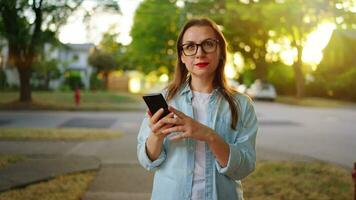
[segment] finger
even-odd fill
[[[179,118],[166,118],[161,120],[166,124],[178,125],[182,125],[183,123],[183,121]]]
[[[152,117],[152,114],[149,109],[146,109],[147,114],[151,117]]]
[[[166,136],[167,135],[162,132],[162,131],[171,127],[173,126],[170,124],[164,124],[163,127],[160,128],[155,130],[155,132],[152,131],[155,135],[160,136],[164,136],[162,135]]]
[[[158,130],[156,135],[167,135],[165,134],[164,134],[163,130],[173,127],[169,124],[164,125],[161,129],[160,127],[160,130]]]
[[[153,124],[151,130],[154,132],[159,132],[161,128],[165,125],[164,124],[161,120]]]
[[[173,119],[172,116],[173,118],[174,113],[169,113],[168,115],[161,119],[157,122],[156,123],[152,123],[150,127],[153,132],[156,132],[160,130],[158,129],[162,129],[162,125],[163,126],[166,124],[164,120],[166,118],[172,117],[170,118]],[[169,126],[170,127],[172,127],[171,123]]]
[[[168,119],[170,118],[173,119],[174,115],[174,114],[175,113],[171,112],[163,118],[161,120],[169,118]]]
[[[154,114],[153,115],[151,118],[151,123],[155,124],[159,119],[162,114],[163,114],[164,110],[165,109],[161,108]]]
[[[187,136],[183,134],[181,134],[168,138],[172,141],[178,141],[183,139],[188,138]]]
[[[185,117],[185,114],[184,113],[179,111],[171,106],[170,105],[168,109],[170,109],[168,110],[176,114],[178,117],[183,118]]]
[[[173,126],[173,127],[162,130],[162,133],[167,134],[174,132],[184,132],[185,130],[184,131],[184,126]]]

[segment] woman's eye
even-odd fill
[[[185,49],[188,50],[194,50],[195,49],[195,45],[193,44],[190,44],[186,45]]]
[[[204,41],[204,44],[203,45],[207,47],[213,47],[214,46],[214,42],[209,40],[208,41]]]

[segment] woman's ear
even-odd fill
[[[185,59],[185,57],[182,53],[180,57],[182,63],[185,64],[186,64]]]

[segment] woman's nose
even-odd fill
[[[197,51],[196,56],[197,57],[205,56],[206,54],[202,48],[202,46],[198,46],[197,49],[198,47]]]

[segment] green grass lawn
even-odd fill
[[[345,169],[334,165],[323,163],[286,162],[268,161],[261,161],[257,163],[256,171],[251,175],[242,181],[243,185],[245,199],[248,200],[337,200],[350,200],[353,196],[353,184],[351,176],[351,171],[345,170]]]
[[[36,91],[32,93],[33,103],[31,104],[23,104],[18,102],[19,92],[1,92],[0,105],[0,109],[12,110],[21,109],[46,110],[123,110],[142,109],[139,105],[143,103],[140,95],[133,94],[120,92],[112,92],[98,91],[94,92],[88,91],[81,91],[81,102],[79,106],[75,105],[74,100],[74,96],[73,92],[62,92],[58,91],[54,92],[40,92]]]
[[[351,106],[352,107],[356,107],[356,103],[352,102],[343,101],[339,100],[335,100],[323,98],[313,97],[307,97],[300,99],[294,98],[296,97],[286,96],[279,96],[276,98],[276,102],[281,103],[293,105],[303,106],[318,107],[325,107],[334,108]]]
[[[23,188],[15,189],[1,193],[0,194],[0,199],[3,200],[65,200],[80,200],[84,194],[89,185],[92,181],[96,174],[96,171],[90,171],[88,172],[76,173],[60,176],[50,180],[35,184],[33,184]]]
[[[110,139],[119,137],[122,133],[118,130],[102,129],[95,129],[73,128],[0,128],[0,140],[89,140]]]

